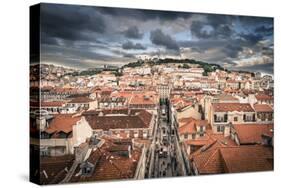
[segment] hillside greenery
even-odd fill
[[[150,61],[146,62],[142,61],[132,62],[125,65],[121,68],[129,67],[133,67],[131,68],[142,66],[145,64],[147,64],[151,66],[155,65],[168,64],[176,63],[183,64],[178,67],[180,68],[186,68],[186,69],[190,68],[190,65],[188,64],[195,64],[204,69],[204,71],[203,75],[207,76],[209,72],[212,72],[218,69],[221,70],[225,70],[224,68],[220,66],[221,65],[207,63],[202,61],[198,61],[193,59],[176,59],[167,58],[163,59],[160,59],[156,61]]]

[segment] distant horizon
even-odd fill
[[[78,71],[83,71],[91,69],[99,68],[103,68],[104,66],[105,65],[112,65],[110,64],[105,64],[100,66],[95,66],[87,68],[80,68],[72,67],[65,65],[52,63],[48,62],[50,63],[42,63],[40,64],[52,65],[60,67],[62,67],[70,69],[74,69]],[[274,77],[274,74],[262,72],[263,71],[258,71],[242,70],[238,70],[228,69],[226,70],[233,71],[243,71],[251,73],[255,73],[260,72],[262,76],[266,75],[270,75],[270,76]],[[125,65],[130,63],[132,62],[127,62],[129,63],[125,63],[124,65],[119,66],[113,65],[115,66],[119,68],[120,68]],[[35,63],[38,64],[40,63]],[[207,63],[206,61],[205,63]],[[210,64],[209,62],[208,64]]]

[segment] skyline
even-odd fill
[[[210,63],[218,64],[228,69],[234,70],[257,71],[269,74],[273,74],[273,52],[274,48],[273,35],[273,18],[208,14],[181,12],[132,9],[101,7],[64,5],[54,4],[42,4],[41,8],[42,12],[41,17],[41,59],[42,63],[48,63],[82,69],[100,66],[107,64],[120,66],[130,62],[135,61],[141,57],[154,58],[152,57],[167,58],[185,58],[194,59]]]

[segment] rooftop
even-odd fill
[[[267,104],[254,104],[254,108],[256,112],[273,112],[273,108]]]
[[[50,134],[57,133],[61,132],[68,133],[72,132],[73,127],[80,119],[81,121],[81,116],[75,116],[72,114],[58,114],[60,115],[55,115],[51,122],[50,121],[49,127],[44,131]]]
[[[87,97],[77,97],[73,99],[68,103],[88,103],[93,101],[93,100]]]
[[[143,128],[149,128],[152,117],[152,114],[145,110],[133,111],[130,112],[126,114],[121,113],[125,110],[121,110],[119,114],[117,109],[115,114],[107,114],[99,115],[86,113],[82,114],[85,115],[86,119],[89,123],[92,128],[95,129],[109,130],[110,129],[124,129]],[[106,111],[102,111],[103,114],[103,112],[107,113],[108,111],[104,110]]]
[[[119,179],[129,179],[134,177],[135,171],[137,167],[138,162],[141,155],[141,150],[136,148],[137,149],[132,150],[131,157],[120,155],[116,152],[119,148],[121,152],[126,148],[128,148],[128,145],[119,145],[115,144],[112,140],[107,140],[101,148],[92,151],[92,152],[87,160],[88,163],[95,164],[94,171],[89,175],[83,175],[79,174],[80,170],[80,167],[77,168],[74,174],[71,179],[71,182],[92,181],[116,180]]]
[[[240,144],[258,144],[262,143],[262,135],[267,135],[272,137],[273,135],[273,124],[234,124],[233,126],[235,131],[236,131]]]
[[[254,110],[249,103],[213,103],[212,105],[215,112],[231,112],[235,111],[242,112],[254,112]]]

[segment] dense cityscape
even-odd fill
[[[40,87],[40,105],[37,100],[30,100],[31,112],[31,118],[30,122],[32,151],[37,149],[40,153],[40,169],[34,172],[40,175],[40,184],[46,184],[123,179],[136,179],[230,173],[273,170],[273,121],[273,78],[269,75],[263,75],[259,72],[230,71],[219,66],[186,59],[182,61],[170,59],[154,59],[141,60],[124,65],[123,67],[105,66],[101,68],[84,71],[49,64],[31,65],[31,98],[35,99]],[[41,75],[39,80],[35,75]]]
[[[274,61],[273,18],[235,15],[228,15],[152,10],[41,3],[35,6],[31,15],[30,34],[30,180],[38,184],[57,184],[79,182],[117,180],[132,180],[171,177],[266,171],[274,171],[274,86],[273,69]]]

